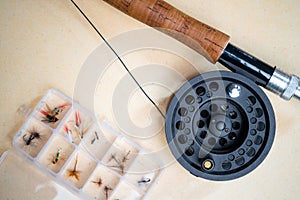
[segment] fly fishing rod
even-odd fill
[[[299,78],[294,75],[289,75],[269,65],[229,43],[229,36],[185,14],[162,0],[103,0],[113,6],[136,19],[169,35],[190,47],[213,63],[219,62],[232,71],[214,71],[202,74],[188,81],[179,88],[169,104],[166,116],[162,112],[131,73],[123,60],[75,2],[71,1],[115,55],[140,89],[165,119],[166,138],[171,151],[179,163],[193,175],[207,179],[220,181],[236,179],[245,175],[252,171],[264,160],[271,148],[274,140],[276,125],[275,115],[270,101],[259,85],[264,87],[278,94],[284,99],[288,100],[294,97],[300,100],[300,93]]]
[[[165,129],[167,142],[173,155],[181,165],[193,175],[211,180],[222,181],[235,179],[243,176],[252,171],[263,162],[270,150],[274,141],[276,125],[275,115],[270,101],[260,86],[268,89],[286,100],[296,97],[300,101],[300,93],[299,78],[295,75],[289,75],[276,68],[271,66],[229,43],[230,37],[226,34],[211,27],[185,14],[163,0],[103,0],[128,15],[176,39],[202,55],[212,63],[219,62],[233,72],[215,71],[202,74],[188,81],[179,88],[169,104],[165,120]]]
[[[300,100],[300,89],[299,78],[295,75],[289,75],[278,69],[267,64],[244,51],[229,43],[230,37],[226,34],[211,27],[187,15],[166,2],[162,0],[103,0],[128,15],[175,38],[202,55],[208,60],[213,63],[219,62],[227,68],[234,72],[238,73],[252,80],[257,84],[281,96],[283,99],[288,100],[294,97]]]

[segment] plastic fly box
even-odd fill
[[[40,172],[45,173],[58,184],[63,186],[80,198],[89,199],[143,199],[149,193],[150,189],[157,180],[161,172],[161,166],[159,160],[148,153],[125,136],[116,132],[107,122],[99,120],[91,113],[79,104],[55,89],[50,89],[38,104],[16,135],[13,140],[13,144],[17,151],[12,151],[23,157],[28,162],[38,168]]]

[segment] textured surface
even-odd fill
[[[166,2],[159,0],[145,0],[141,1],[129,0],[125,1],[119,0],[106,0],[104,1],[115,7],[119,10],[132,17],[152,27],[154,27],[171,36],[182,42],[196,51],[205,57],[213,63],[216,63],[229,41],[229,36],[201,22],[197,21],[189,16],[181,12]]]
[[[95,33],[67,0],[42,1],[38,0],[12,1],[0,0],[0,92],[1,98],[0,111],[0,153],[11,148],[12,138],[24,120],[16,111],[21,104],[35,105],[47,90],[54,87],[72,97],[76,80],[82,65],[91,52],[102,42]],[[238,180],[220,183],[212,182],[194,177],[187,172],[177,163],[167,166],[158,184],[150,194],[149,199],[241,199],[299,199],[300,171],[299,153],[300,149],[299,120],[300,102],[294,101],[286,102],[271,93],[267,92],[275,110],[277,125],[276,137],[270,153],[262,165],[250,174]],[[229,2],[216,0],[206,1],[189,0],[191,1],[167,0],[171,4],[192,16],[230,35],[232,43],[273,65],[277,66],[287,72],[300,75],[299,63],[300,41],[300,19],[299,10],[300,2],[295,0],[285,1],[233,0]],[[77,0],[79,4],[95,23],[107,38],[111,38],[121,33],[134,30],[145,26],[117,11],[102,1],[94,0],[89,1]],[[156,63],[167,65],[181,72],[187,79],[196,75],[196,71],[191,70],[188,64],[184,59],[162,52],[147,50],[128,55],[125,59],[129,65]],[[111,111],[110,92],[115,85],[114,80],[118,80],[126,72],[118,65],[113,65],[107,72],[107,77],[102,80],[98,92],[107,94],[96,107],[102,108],[101,114],[110,121],[115,121]],[[131,119],[136,121],[142,126],[149,123],[149,118],[147,114],[151,107],[140,93],[136,92],[132,96],[134,104],[129,105]],[[164,131],[152,140],[137,141],[142,145],[150,150],[165,143]],[[164,102],[164,92],[150,85],[145,88],[156,101]],[[197,62],[203,72],[213,69],[207,60],[198,57]]]

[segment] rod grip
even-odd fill
[[[189,16],[162,0],[104,0],[104,1],[128,15],[148,25],[161,31],[178,40],[196,51],[213,63],[216,63],[227,45],[229,41],[230,37],[224,33],[221,32]]]

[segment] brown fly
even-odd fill
[[[127,159],[128,161],[129,159],[128,157],[131,151],[129,150],[126,155],[121,158],[123,159],[119,159],[114,155],[116,154],[112,154],[110,160],[109,158],[109,163],[111,160],[116,161],[114,162],[118,165],[114,165],[110,167],[117,168],[121,171],[121,174],[124,174],[125,167]]]
[[[93,144],[97,138],[98,141],[99,139],[99,137],[97,132],[96,131],[94,132],[95,136],[91,141],[91,144]]]
[[[103,190],[104,190],[105,195],[106,199],[107,200],[109,196],[109,192],[110,192],[114,189],[110,187],[111,186],[106,185]]]
[[[98,187],[101,187],[102,185],[102,179],[100,178],[99,177],[98,181],[90,181],[93,183],[97,184]]]
[[[34,128],[26,132],[30,133],[28,134],[24,134],[22,138],[25,143],[27,146],[31,144],[33,140],[37,140],[41,139],[41,135],[40,134],[36,129],[37,128]]]

